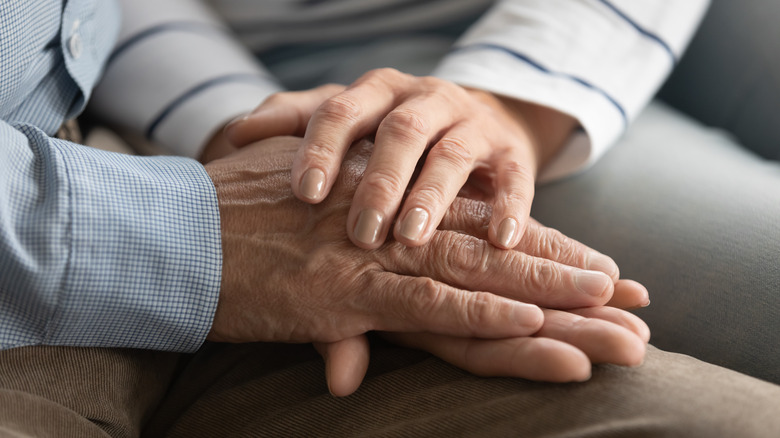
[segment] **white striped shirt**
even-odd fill
[[[125,124],[167,147],[174,153],[195,157],[210,135],[228,120],[252,109],[271,93],[282,90],[286,78],[274,78],[258,59],[282,51],[291,56],[307,56],[328,45],[356,46],[377,39],[451,32],[460,27],[467,29],[442,58],[433,74],[457,83],[548,106],[575,117],[582,126],[542,175],[546,179],[561,177],[585,168],[601,156],[648,102],[679,59],[708,5],[708,0],[507,0],[495,2],[480,0],[210,0],[206,2],[191,0],[123,0],[123,26],[116,51],[107,67],[105,80],[95,93],[95,109],[110,120]]]

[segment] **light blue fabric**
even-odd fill
[[[189,159],[168,157],[132,157],[92,149],[50,137],[65,120],[80,113],[114,43],[119,26],[118,7],[113,1],[69,0],[63,10],[63,0],[39,0],[0,3],[0,270],[0,349],[32,345],[113,346],[191,352],[201,345],[210,328],[221,282],[221,248],[218,203],[213,185],[201,164]]]

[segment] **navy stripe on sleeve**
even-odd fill
[[[647,38],[657,43],[668,53],[672,60],[674,66],[678,61],[677,57],[669,45],[657,35],[645,29],[630,17],[608,0],[598,0],[617,15],[637,30],[641,34]]]
[[[255,73],[234,73],[213,78],[196,85],[183,93],[164,108],[152,121],[149,125],[145,133],[145,138],[151,141],[155,131],[164,120],[176,109],[184,103],[206,89],[222,84],[239,82],[246,83],[266,83],[271,79],[265,76]]]
[[[524,54],[518,52],[506,47],[494,44],[485,43],[481,43],[467,46],[457,47],[451,53],[455,53],[463,51],[484,49],[497,50],[508,54],[523,62],[545,74],[570,80],[594,91],[600,94],[612,104],[620,114],[622,118],[624,127],[628,125],[628,119],[626,111],[618,101],[604,90],[597,86],[581,78],[566,73],[553,71]]]

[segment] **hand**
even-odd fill
[[[519,245],[514,249],[536,257],[550,259],[572,266],[605,272],[615,281],[614,292],[606,306],[572,309],[567,312],[544,309],[545,319],[541,330],[531,336],[492,340],[444,336],[427,333],[383,333],[384,337],[401,345],[425,350],[452,364],[478,375],[514,377],[553,382],[582,381],[590,376],[591,363],[609,363],[632,366],[641,363],[650,334],[647,325],[637,317],[623,310],[648,306],[649,302],[648,292],[641,284],[628,280],[620,280],[617,266],[611,258],[591,250],[553,229],[543,227],[532,219]],[[369,345],[366,337],[361,335],[335,343],[315,343],[315,347],[326,360],[326,377],[331,393],[337,396],[346,396],[357,390],[366,372],[369,361]],[[486,236],[490,213],[490,205],[473,199],[457,198],[442,222],[442,229],[455,230],[481,238]],[[478,184],[469,183],[466,187],[470,194],[478,198],[491,198],[490,190],[482,190]]]
[[[533,337],[517,337],[489,340],[446,336],[428,333],[385,333],[385,337],[398,344],[427,351],[456,366],[480,376],[493,376],[516,377],[539,381],[559,382],[584,381],[590,379],[592,363],[609,363],[627,366],[636,366],[642,363],[650,333],[645,323],[633,314],[611,307],[593,307],[566,311],[546,309],[543,327]],[[359,384],[343,380],[339,385]],[[352,379],[363,374],[353,370]],[[618,291],[623,286],[615,286]]]
[[[223,275],[219,302],[209,339],[219,341],[333,342],[351,338],[371,330],[402,332],[427,332],[453,336],[491,339],[531,335],[542,326],[542,311],[532,303],[547,307],[574,308],[603,305],[612,298],[613,280],[608,275],[513,251],[500,250],[480,239],[452,231],[434,231],[430,246],[410,248],[393,241],[374,251],[363,251],[350,244],[342,226],[356,186],[372,150],[368,141],[350,150],[327,201],[312,206],[296,200],[289,189],[290,166],[301,141],[295,138],[277,138],[257,143],[234,154],[205,165],[218,193],[223,242]],[[598,253],[570,240],[569,247],[552,251],[582,261],[599,259]],[[460,229],[468,227],[469,218],[451,222]]]
[[[474,374],[487,377],[515,377],[538,381],[559,382],[584,381],[590,378],[592,364],[608,363],[633,367],[642,363],[650,336],[648,325],[634,315],[616,307],[599,306],[563,311],[544,309],[545,319],[542,327],[535,335],[493,340],[447,336],[428,333],[382,333],[382,337],[400,345],[427,351],[450,363]],[[326,361],[326,377],[330,392],[336,396],[347,396],[357,390],[367,370],[369,361],[369,345],[366,337],[361,335],[334,343],[318,343],[314,345]],[[622,303],[631,308],[647,305],[647,290],[637,283],[626,279],[616,282],[613,303]]]
[[[397,214],[399,218],[393,232],[396,240],[410,246],[418,246],[430,240],[447,209],[472,171],[478,168],[489,170],[497,192],[488,231],[489,240],[501,248],[511,248],[517,245],[524,231],[533,198],[535,177],[540,167],[560,146],[576,124],[573,119],[549,109],[496,96],[480,90],[470,90],[440,79],[407,75],[391,69],[370,71],[347,88],[331,85],[303,92],[276,94],[258,107],[252,115],[230,125],[226,131],[229,140],[238,146],[260,139],[287,134],[306,135],[292,168],[292,190],[299,199],[312,203],[321,202],[329,193],[337,178],[341,161],[352,143],[367,135],[375,135],[376,147],[357,191],[347,219],[348,236],[359,247],[370,249],[379,247],[385,239]],[[427,149],[427,155],[419,175],[401,207],[402,200],[418,163]]]

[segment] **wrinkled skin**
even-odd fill
[[[328,198],[315,206],[298,201],[290,189],[290,169],[301,140],[293,137],[278,137],[257,143],[205,166],[217,189],[222,225],[223,249],[223,277],[219,302],[209,340],[233,342],[316,342],[327,361],[330,390],[339,396],[353,392],[361,382],[369,352],[363,334],[373,330],[384,331],[395,342],[428,350],[461,367],[482,375],[511,375],[553,381],[581,380],[589,376],[591,362],[608,362],[630,365],[641,362],[649,332],[644,324],[630,314],[604,304],[632,307],[644,305],[648,294],[639,284],[618,279],[617,267],[608,258],[556,232],[532,222],[516,250],[501,250],[484,241],[491,210],[481,201],[457,199],[428,245],[410,248],[393,240],[370,252],[352,245],[343,225],[372,148],[366,140],[350,149]],[[585,266],[604,271],[586,271]],[[522,360],[532,354],[534,361]]]

